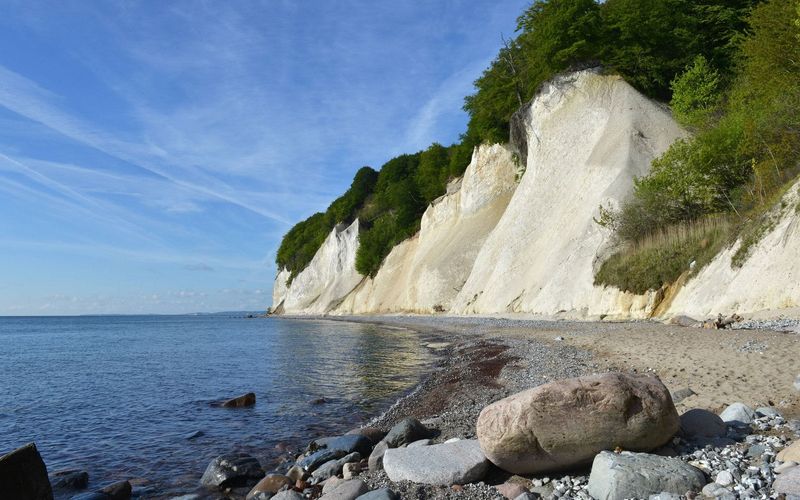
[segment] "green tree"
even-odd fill
[[[533,96],[542,83],[575,63],[595,58],[601,31],[601,23],[598,4],[593,0],[541,0],[533,3],[518,19],[518,38],[505,42],[492,64],[475,83],[476,92],[466,98],[464,108],[470,115],[467,136],[478,138],[478,142],[498,143],[507,141],[509,134],[508,125],[511,115]]]
[[[704,56],[698,55],[691,65],[687,67],[685,72],[672,81],[671,87],[673,92],[671,105],[676,117],[683,125],[698,126],[706,121],[709,115],[719,103],[721,97],[720,92],[720,80],[719,73],[709,65]]]
[[[350,187],[346,193],[334,201],[329,207],[327,212],[332,216],[335,223],[350,222],[354,219],[357,212],[363,205],[368,197],[372,194],[379,175],[377,171],[367,166],[358,170],[352,182]]]
[[[421,153],[418,169],[416,175],[416,180],[419,191],[425,203],[429,203],[436,198],[440,196],[445,192],[446,184],[449,174],[449,165],[450,161],[448,148],[434,142],[428,149]]]

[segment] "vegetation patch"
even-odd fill
[[[686,271],[696,273],[711,261],[720,250],[730,243],[733,226],[726,218],[707,218],[700,221],[678,224],[652,234],[634,243],[630,243],[603,263],[595,278],[595,285],[614,286],[624,291],[639,294],[658,289],[674,282]]]

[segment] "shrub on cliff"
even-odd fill
[[[633,246],[672,225],[701,220],[711,215],[725,214],[735,220],[735,234],[744,235],[747,245],[753,245],[753,235],[763,235],[763,214],[776,200],[787,184],[793,182],[800,171],[800,63],[800,48],[797,25],[797,3],[793,0],[770,0],[755,7],[748,19],[749,33],[740,40],[735,73],[731,77],[731,86],[720,96],[714,96],[711,70],[697,64],[676,80],[674,100],[679,100],[677,112],[689,114],[720,102],[718,116],[706,116],[694,123],[701,125],[694,137],[677,142],[660,158],[654,161],[650,174],[636,181],[633,198],[625,205],[614,221],[621,239]],[[664,258],[663,249],[650,248],[647,252],[624,252],[610,259],[600,282],[641,290],[642,283],[654,284],[657,280],[642,276],[675,276],[675,270],[664,268],[677,260]],[[612,269],[627,269],[628,276],[624,278]]]

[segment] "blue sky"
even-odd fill
[[[453,143],[467,124],[461,101],[499,48],[501,34],[509,36],[528,0],[387,0],[163,1],[0,0],[0,315],[116,313],[165,313],[262,309],[269,305],[279,239],[296,222],[322,209],[347,188],[355,171],[363,165],[379,166],[398,153],[418,151],[432,142]]]

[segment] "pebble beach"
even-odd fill
[[[775,480],[793,469],[794,461],[777,459],[779,453],[800,438],[800,392],[793,385],[800,370],[800,335],[790,330],[776,331],[769,327],[794,327],[794,323],[749,323],[747,328],[712,330],[681,327],[650,322],[598,323],[496,318],[457,318],[400,316],[333,318],[339,321],[370,322],[424,332],[428,338],[441,338],[427,344],[439,353],[439,364],[413,392],[368,424],[367,428],[390,430],[412,417],[432,432],[419,446],[476,439],[476,422],[481,411],[491,403],[532,387],[568,378],[607,373],[649,374],[659,377],[671,393],[677,412],[683,415],[680,431],[651,456],[674,458],[701,472],[702,484],[681,494],[654,492],[656,498],[792,498],[774,490]],[[392,493],[403,499],[434,498],[590,498],[591,463],[548,474],[516,475],[493,466],[478,480],[456,485],[430,485],[410,480],[392,481],[384,469],[371,467],[364,456],[363,461],[344,474],[326,480],[320,494],[328,496],[339,483],[361,481],[367,490]],[[743,421],[727,422],[715,432],[691,429],[691,415],[710,415],[735,413],[740,406],[744,408]],[[287,452],[284,474],[299,455],[313,453],[312,449]],[[314,496],[313,486],[305,494]],[[636,453],[631,460],[642,459]]]

